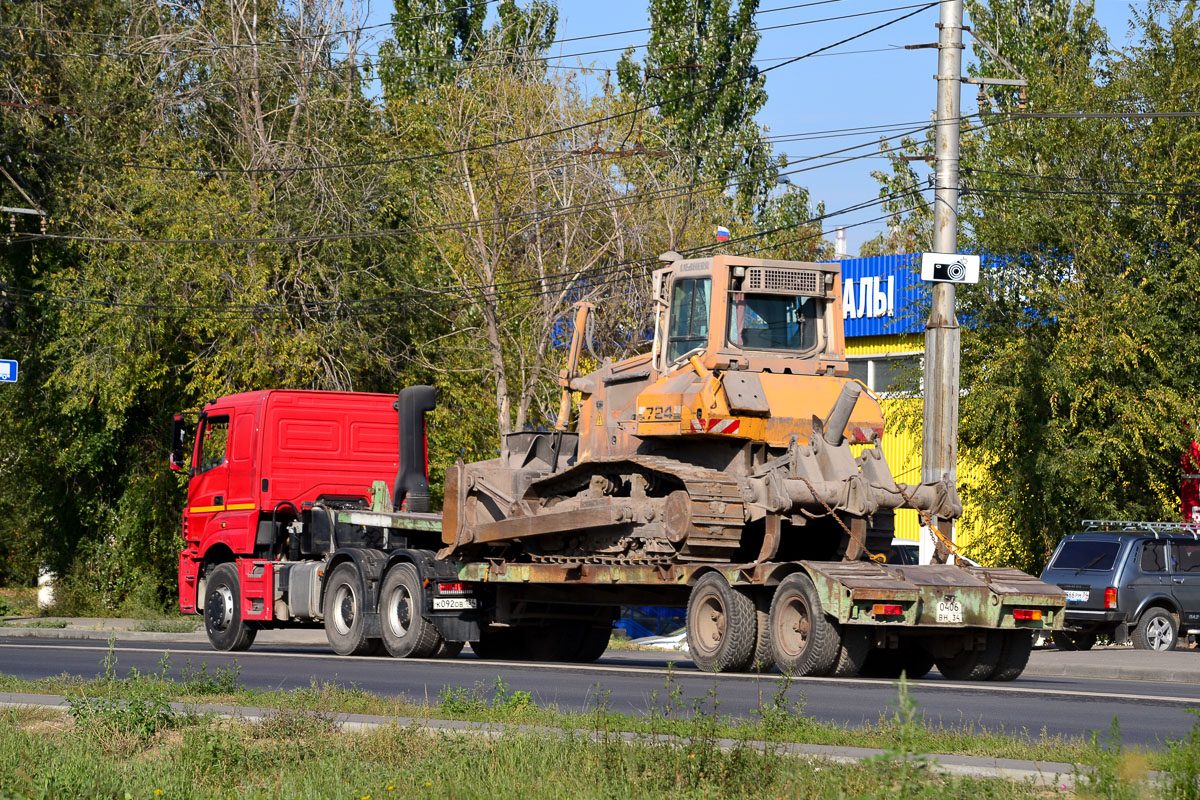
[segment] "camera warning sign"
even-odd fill
[[[979,255],[948,254],[942,253],[923,253],[922,258],[921,280],[935,282],[974,283],[979,282],[980,260]]]

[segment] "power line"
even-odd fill
[[[434,12],[386,22],[318,33],[242,43],[215,42],[200,47],[154,50],[110,51],[106,54],[74,53],[32,53],[41,56],[77,57],[95,57],[99,55],[184,55],[194,53],[206,54],[228,49],[246,49],[275,44],[285,44],[316,39],[339,38],[383,27],[392,27],[405,22],[449,14],[456,10],[471,9],[469,5],[441,12]],[[163,36],[112,34],[62,29],[38,28],[15,25],[0,25],[0,29],[6,29],[27,32],[48,32],[124,41],[149,41]],[[652,32],[682,27],[688,23],[681,23],[620,30],[588,35],[558,38],[544,43],[546,47],[555,45],[637,33]],[[791,23],[782,27],[820,23],[916,7],[916,4]],[[758,10],[755,17],[778,12],[839,3],[846,0],[814,0],[816,1]],[[601,52],[621,51],[631,48],[640,49],[649,45],[641,44],[590,52],[545,57],[551,59],[560,59]],[[476,51],[475,55],[511,52],[505,48],[486,48]],[[456,59],[425,56],[421,60],[461,61]],[[378,56],[379,52],[365,52],[355,51],[355,55]],[[328,55],[346,55],[344,51],[327,51]],[[487,5],[498,0],[487,0],[476,5]],[[750,31],[771,30],[775,28],[751,28]],[[679,39],[667,43],[691,40]]]
[[[588,120],[540,133],[437,152],[408,156],[403,156],[346,164],[301,165],[290,167],[250,168],[231,170],[240,173],[275,173],[313,171],[345,168],[349,166],[362,166],[403,163],[412,163],[428,159],[470,153],[562,134],[599,124],[618,120],[660,108],[668,102],[679,102],[718,91],[735,79],[729,78],[706,87],[690,91],[682,96],[639,106],[632,109]],[[756,76],[790,65],[866,36],[914,16],[947,0],[933,0],[905,14],[830,44],[757,71]],[[219,172],[224,171],[218,167],[207,172]],[[738,79],[746,76],[739,74]]]
[[[272,304],[243,304],[203,305],[132,303],[55,295],[37,291],[7,287],[10,294],[28,299],[59,304],[94,306],[109,310],[199,312],[224,317],[230,314],[249,313],[256,319],[264,313],[289,309],[316,311],[325,308],[342,308],[429,300],[441,296],[458,302],[478,296],[480,300],[529,297],[550,293],[543,289],[530,293],[528,287],[537,284],[558,286],[612,274],[628,267],[653,263],[655,259],[645,258],[621,262],[579,274],[573,271],[486,285],[468,286],[446,286],[373,298],[327,301],[300,301]],[[805,220],[802,224],[808,225],[869,208],[900,197],[913,191],[926,191],[914,184],[887,195],[858,203]],[[699,253],[765,237],[796,226],[789,225],[751,233],[722,242],[691,248],[684,253]],[[769,245],[775,247],[825,235],[825,230],[815,234]],[[868,220],[843,227],[853,227],[879,220]],[[890,213],[878,218],[885,219],[894,215]]]
[[[687,195],[705,187],[704,191],[722,191],[743,181],[721,178],[668,186],[652,191],[544,210],[538,210],[477,220],[465,220],[425,226],[352,232],[260,237],[188,239],[159,239],[51,233],[17,233],[12,235],[14,241],[57,240],[114,244],[168,245],[243,245],[355,240],[496,226],[524,220],[538,221],[587,210],[623,208],[645,199],[666,200]],[[793,161],[789,166],[832,157],[868,146],[877,146],[886,141],[918,132],[925,128],[917,128],[879,140],[873,140]],[[779,177],[807,172],[866,158],[873,158],[902,148],[897,146],[876,152],[848,157],[825,163],[777,171]],[[755,175],[775,169],[775,164],[734,173],[735,177]]]

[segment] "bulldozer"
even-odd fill
[[[763,563],[773,561],[858,561],[881,556],[893,540],[895,508],[913,508],[940,520],[957,519],[963,509],[950,479],[913,486],[896,483],[881,453],[884,420],[879,398],[849,375],[842,327],[840,265],[766,260],[724,255],[694,260],[667,253],[664,266],[653,273],[654,331],[650,352],[617,362],[605,360],[596,371],[576,375],[591,305],[579,306],[566,367],[558,378],[564,392],[556,430],[505,435],[499,459],[450,468],[447,475],[442,557],[478,559],[515,549],[533,562],[663,565],[685,563]],[[579,396],[577,430],[567,431],[573,395]]]

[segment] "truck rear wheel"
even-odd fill
[[[256,627],[242,620],[238,574],[234,564],[224,563],[215,567],[207,577],[204,608],[205,627],[208,638],[214,648],[223,651],[245,651],[253,644],[257,631]]]
[[[798,677],[826,675],[836,664],[841,646],[841,633],[836,624],[825,615],[815,588],[810,578],[803,573],[794,573],[783,580],[776,590],[770,607],[769,622],[771,643],[776,665],[783,673]]]
[[[1001,633],[1002,643],[1001,652],[998,664],[995,670],[988,678],[994,681],[1011,681],[1017,678],[1023,671],[1026,666],[1032,650],[1033,642],[1033,632],[1029,630],[1012,630]]]
[[[364,605],[365,591],[357,568],[351,563],[343,563],[334,570],[326,586],[324,609],[325,628],[330,646],[338,655],[368,655],[378,650],[380,640],[366,637],[364,633],[365,625]]]
[[[754,655],[757,638],[757,622],[754,602],[747,595],[734,589],[721,574],[713,572],[703,575],[691,591],[687,607],[687,639],[692,660],[700,670],[712,672],[739,672],[747,669]]]
[[[442,639],[433,655],[434,658],[456,658],[464,648],[465,642],[449,642]]]
[[[420,579],[415,567],[406,562],[394,566],[386,575],[382,586],[380,609],[382,638],[385,647],[390,655],[397,658],[427,658],[433,656],[442,642],[438,629],[423,616],[423,597]]]
[[[984,649],[964,650],[953,656],[935,658],[936,666],[945,678],[951,680],[986,680],[993,674],[999,663],[1003,648],[1003,642],[999,631],[987,631]]]

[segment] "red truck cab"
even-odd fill
[[[374,481],[392,482],[397,477],[399,437],[394,395],[346,392],[265,390],[227,396],[207,403],[199,415],[191,451],[190,479],[182,526],[184,543],[179,562],[180,608],[183,613],[197,613],[197,595],[207,563],[238,562],[239,572],[248,579],[253,572],[249,559],[273,559],[282,539],[280,525],[300,515],[300,510],[319,500],[369,504]],[[186,438],[182,416],[177,414],[172,465],[181,469]],[[270,603],[260,603],[242,618],[270,620]]]

